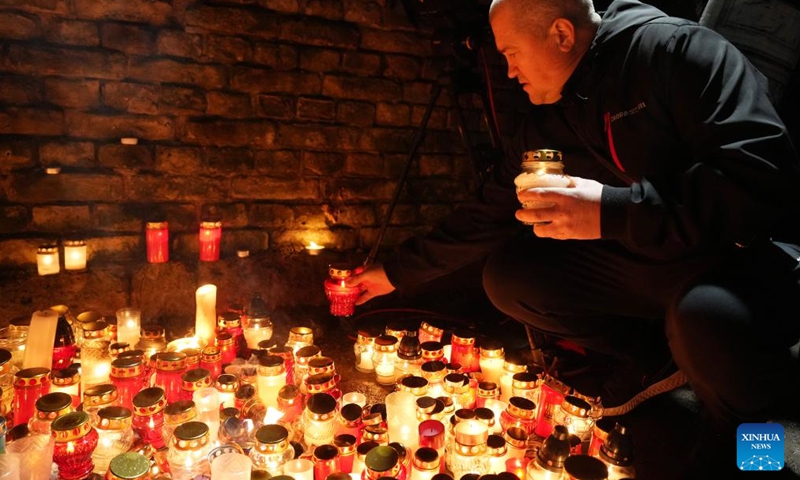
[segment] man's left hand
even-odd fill
[[[534,224],[534,232],[537,236],[558,239],[580,239],[584,240],[599,239],[601,234],[600,223],[602,184],[596,181],[577,177],[572,177],[574,187],[558,188],[549,187],[528,189],[518,193],[519,202],[540,202],[552,205],[542,208],[524,209],[516,211],[516,218],[521,221]]]

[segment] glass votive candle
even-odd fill
[[[137,345],[140,337],[141,323],[141,310],[133,308],[123,308],[116,311],[117,327],[117,341],[127,343],[132,346]]]
[[[588,441],[592,433],[592,428],[595,422],[589,415],[592,406],[586,401],[576,396],[566,395],[561,404],[556,407],[553,417],[553,425],[564,425],[570,434],[578,436],[583,441]]]
[[[372,358],[374,353],[375,345],[375,340],[379,334],[378,330],[365,328],[358,331],[356,343],[354,344],[355,364],[356,370],[366,373],[371,373],[375,370]]]
[[[189,478],[210,474],[210,466],[208,460],[208,455],[211,449],[208,426],[204,422],[190,421],[180,425],[175,429],[167,457],[171,474],[174,479]]]
[[[535,415],[535,403],[528,399],[521,397],[511,397],[509,401],[508,406],[504,412],[500,415],[500,420],[503,430],[508,430],[509,428],[516,427],[524,429],[530,436],[533,432],[536,424]]]
[[[283,469],[285,475],[289,476],[295,480],[314,480],[314,465],[311,459],[305,458],[295,458],[297,459],[292,459],[286,462]]]
[[[232,407],[236,407],[236,392],[239,388],[239,379],[237,376],[230,373],[224,373],[217,378],[216,386],[219,393],[219,398],[222,408]]]
[[[163,221],[157,222],[146,222],[146,235],[147,257],[148,263],[164,263],[169,261],[169,237],[168,222]]]
[[[221,402],[218,389],[212,387],[208,387],[195,391],[193,397],[193,401],[197,410],[197,420],[206,423],[209,427],[209,437],[211,442],[215,444],[217,441],[219,425],[220,425],[220,414]]]
[[[431,480],[433,476],[439,473],[441,468],[440,465],[441,458],[437,450],[427,447],[420,447],[414,452],[410,480]]]
[[[252,461],[249,456],[236,452],[228,452],[214,458],[211,462],[211,478],[216,478],[228,480],[251,480],[251,475],[253,468]]]
[[[35,403],[35,413],[28,423],[28,430],[32,433],[50,435],[52,422],[57,418],[74,410],[72,403],[72,397],[67,394],[59,392],[51,392],[40,397]]]
[[[41,276],[56,274],[60,273],[60,265],[58,247],[57,245],[43,245],[38,247],[37,252],[37,264],[38,274]]]
[[[487,439],[487,454],[490,460],[490,472],[494,474],[505,471],[505,461],[507,454],[507,444],[505,439],[500,435],[490,433]]]
[[[490,459],[486,454],[488,435],[488,428],[480,421],[468,419],[459,422],[455,425],[454,432],[455,440],[453,450],[447,458],[447,465],[454,478],[459,478],[468,473],[475,473],[479,475],[489,474]]]
[[[258,395],[266,407],[278,408],[278,393],[283,386],[286,385],[286,373],[283,358],[275,355],[266,355],[259,358],[258,375]]]
[[[479,362],[481,374],[481,380],[485,382],[491,382],[499,384],[500,379],[505,361],[505,354],[502,344],[498,341],[490,339],[485,339],[481,341],[479,348],[480,354]]]
[[[273,424],[261,426],[255,433],[255,445],[249,454],[255,469],[265,471],[274,477],[283,474],[286,463],[294,458],[294,448],[290,445],[289,434],[287,428],[281,425]]]
[[[305,428],[304,435],[304,440],[308,449],[321,445],[332,443],[335,433],[335,422],[337,402],[335,398],[331,395],[326,393],[315,393],[309,396],[303,415],[303,424]]]
[[[73,407],[77,408],[81,401],[81,389],[80,372],[77,367],[69,367],[51,373],[51,383],[50,392],[60,392],[68,394],[72,397]]]
[[[365,467],[362,473],[362,480],[376,480],[382,477],[392,477],[405,480],[406,475],[403,467],[400,461],[400,456],[396,449],[387,445],[380,445],[371,449],[366,455],[364,461]]]
[[[220,260],[220,247],[222,224],[220,221],[203,221],[200,223],[199,238],[199,243],[200,247],[199,256],[200,261],[211,262]]]
[[[362,286],[346,286],[346,280],[353,275],[353,269],[349,266],[341,264],[331,264],[329,267],[329,278],[325,280],[324,285],[325,292],[330,304],[330,313],[335,316],[345,317],[354,314],[355,302],[361,294]]]
[[[164,389],[157,387],[151,387],[143,390],[136,394],[133,399],[134,415],[132,421],[133,429],[144,442],[151,445],[156,449],[160,449],[166,446],[163,439],[164,413],[164,409],[167,404]]]
[[[87,259],[87,246],[85,240],[74,239],[64,241],[64,258],[65,270],[70,271],[82,271],[86,269]]]
[[[513,377],[515,374],[527,371],[527,366],[522,358],[517,355],[506,355],[504,359],[503,370],[501,374],[499,382],[500,388],[500,400],[504,402],[508,402],[512,395],[512,387]]]
[[[329,444],[319,445],[313,449],[312,460],[314,467],[314,480],[326,480],[329,475],[340,471],[340,464],[339,451],[336,446]]]
[[[203,388],[207,388],[212,386],[212,382],[209,370],[201,368],[194,368],[183,373],[181,377],[181,391],[180,400],[193,400],[194,392]]]
[[[435,420],[423,420],[418,426],[419,448],[430,448],[438,452],[440,460],[444,458],[445,450],[445,426],[441,421]]]
[[[301,348],[308,346],[312,346],[314,338],[312,328],[301,326],[295,326],[290,329],[285,346],[291,349],[294,354]]]
[[[588,455],[597,457],[600,451],[601,446],[603,445],[609,434],[614,428],[616,424],[616,420],[611,417],[606,417],[596,420],[592,430],[592,434],[587,453]]]
[[[245,318],[243,330],[244,336],[248,349],[250,349],[251,353],[259,349],[260,342],[272,339],[273,333],[273,324],[270,318],[265,315],[259,315],[257,316],[249,316]]]
[[[212,381],[215,381],[222,372],[223,363],[222,362],[222,355],[218,347],[214,346],[208,346],[202,349],[200,357],[200,368],[203,368],[209,371]]]
[[[353,391],[344,394],[342,398],[342,405],[355,404],[363,408],[366,404],[367,399],[366,395],[360,392]]]
[[[21,424],[27,424],[34,415],[35,411],[35,402],[41,397],[49,392],[50,388],[50,381],[49,377],[50,369],[38,367],[19,370],[15,375],[14,380],[13,421],[13,426]]]
[[[396,337],[389,335],[380,335],[375,340],[375,352],[373,355],[373,362],[375,369],[376,379],[379,384],[386,385],[393,385],[396,379],[395,372],[395,363],[397,360],[397,345],[398,341]]]
[[[451,353],[449,358],[451,363],[457,363],[461,365],[463,372],[469,372],[477,370],[479,366],[479,355],[476,346],[476,339],[473,333],[463,330],[452,333],[451,342]]]
[[[198,414],[196,406],[193,400],[181,400],[168,404],[164,409],[164,425],[162,431],[163,440],[166,445],[170,445],[175,428],[179,425],[191,421],[198,420]]]
[[[417,448],[419,441],[419,436],[415,413],[415,401],[417,397],[411,393],[402,391],[396,391],[386,395],[385,399],[386,411],[389,439],[392,442],[398,442],[413,450]]]
[[[53,456],[53,462],[57,464],[59,469],[59,480],[83,479],[91,474],[94,468],[92,454],[98,443],[98,433],[92,426],[91,418],[86,412],[78,411],[66,414],[54,420],[51,426],[52,430],[52,435],[55,441]]]
[[[101,409],[98,413],[99,423],[93,424],[98,434],[98,443],[92,455],[94,465],[94,472],[101,475],[106,473],[113,458],[129,450],[134,442],[134,433],[132,429],[132,410],[118,405]]]
[[[99,422],[98,413],[102,408],[118,405],[118,391],[115,385],[109,383],[92,386],[83,391],[83,404],[82,409],[90,415],[94,425]]]
[[[443,329],[437,325],[432,322],[428,321],[424,321],[420,324],[419,331],[419,339],[420,343],[430,342],[429,341],[441,343],[443,334]]]

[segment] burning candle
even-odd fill
[[[210,262],[219,260],[220,252],[221,228],[223,224],[219,221],[203,221],[200,225],[199,235],[200,251],[199,257],[200,261]]]
[[[389,432],[389,439],[393,442],[398,442],[416,451],[419,441],[419,437],[417,423],[415,415],[415,404],[416,398],[412,393],[401,391],[396,391],[386,395],[385,400],[387,421]]]
[[[304,246],[309,255],[313,256],[317,256],[325,247],[316,243],[310,240],[309,245]]]
[[[357,405],[362,408],[366,405],[367,398],[363,393],[352,391],[354,392],[349,392],[343,395],[342,400],[342,405],[346,405],[352,403]]]
[[[60,273],[60,271],[58,247],[55,245],[43,245],[37,248],[37,260],[38,274],[42,276]]]
[[[141,325],[141,312],[140,310],[128,307],[129,308],[122,308],[116,312],[117,324],[117,341],[123,343],[127,343],[132,346],[136,345],[139,341]]]
[[[29,331],[37,333],[28,336],[26,349],[22,367],[24,369],[38,367],[52,369],[52,364],[53,348],[55,339],[58,320],[58,313],[52,310],[35,311],[32,315]]]
[[[168,224],[165,220],[164,222],[146,222],[146,229],[147,261],[150,263],[163,263],[169,261],[169,237]]]
[[[330,313],[335,316],[345,317],[354,314],[355,303],[361,293],[361,286],[350,287],[346,285],[346,279],[353,275],[353,269],[343,264],[331,264],[329,267],[329,278],[324,283],[325,291],[330,304]]]
[[[479,363],[483,381],[498,384],[502,373],[505,360],[504,350],[501,344],[497,341],[483,340],[480,346],[480,354]]]
[[[250,480],[251,476],[251,471],[253,466],[252,461],[249,456],[239,453],[232,452],[223,454],[213,460],[211,464],[211,478],[223,478],[229,480]]]
[[[71,271],[80,271],[86,269],[87,257],[87,246],[85,240],[64,240],[64,257],[65,269]]]
[[[217,287],[212,284],[206,284],[199,287],[196,291],[196,315],[195,336],[205,345],[214,345],[215,330],[217,318],[216,305]]]
[[[199,389],[193,393],[193,400],[197,409],[197,420],[206,423],[209,427],[209,438],[211,443],[217,443],[218,431],[220,423],[220,409],[221,401],[218,390],[213,387],[208,387]]]

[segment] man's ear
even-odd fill
[[[557,18],[551,25],[548,34],[554,41],[558,49],[564,53],[571,51],[575,44],[576,39],[574,34],[576,34],[574,24],[566,18]]]

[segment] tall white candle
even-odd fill
[[[117,341],[121,343],[127,343],[133,347],[138,343],[140,334],[141,316],[141,311],[133,308],[122,308],[116,312],[117,324]]]
[[[58,319],[58,313],[52,310],[35,311],[32,316],[22,369],[38,367],[52,369],[52,357]]]
[[[217,317],[216,310],[216,303],[217,287],[212,284],[206,284],[199,287],[196,291],[196,317],[195,334],[198,339],[206,345],[214,345],[215,329]]]
[[[413,451],[417,448],[419,441],[418,430],[416,416],[416,397],[410,392],[399,391],[386,394],[385,401],[389,440],[392,442],[398,442],[409,448]]]

